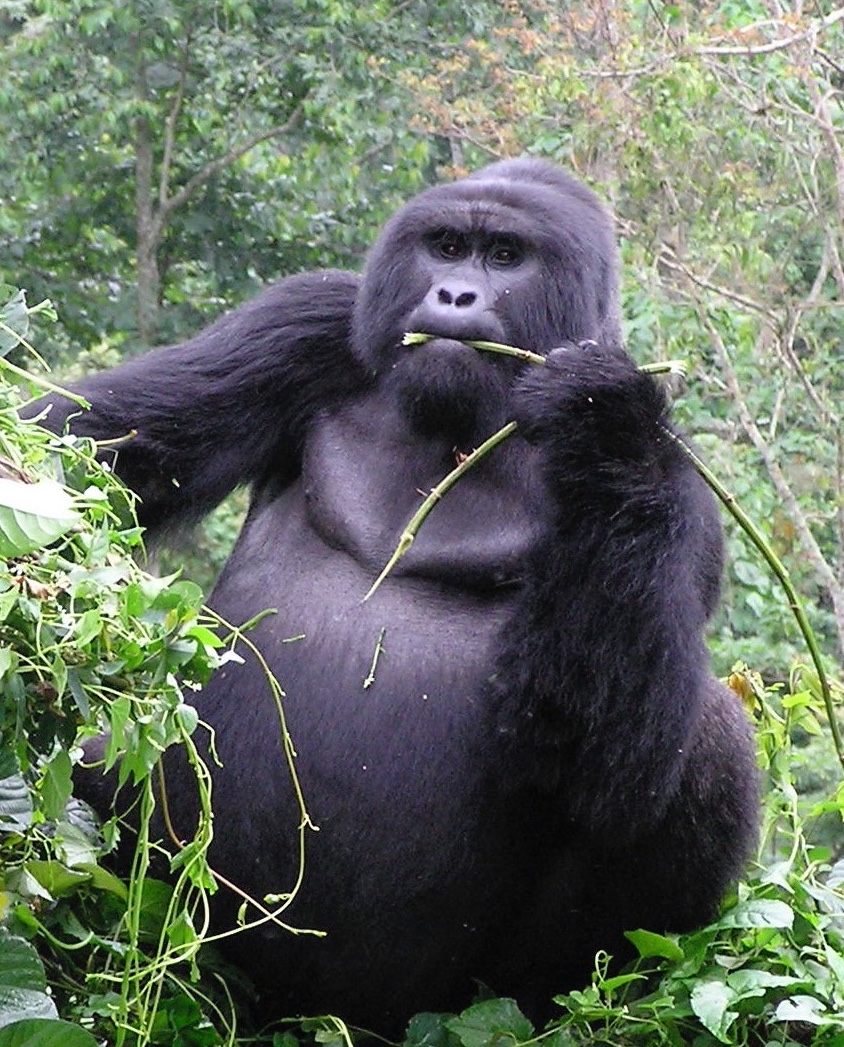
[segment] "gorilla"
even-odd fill
[[[611,219],[592,191],[552,164],[521,158],[419,193],[384,226],[361,276],[337,270],[286,277],[185,343],[149,352],[78,384],[91,410],[52,396],[45,424],[119,443],[115,470],[140,497],[140,519],[153,535],[201,517],[239,484],[251,485],[251,509],[209,602],[227,621],[243,622],[273,607],[251,634],[285,690],[284,706],[308,809],[319,831],[308,835],[303,885],[283,919],[326,935],[293,934],[271,922],[227,939],[228,954],[254,981],[266,1015],[334,1014],[385,1035],[396,1035],[416,1011],[461,1009],[479,984],[545,1019],[552,995],[587,981],[599,949],[624,959],[626,930],[684,931],[707,921],[753,849],[758,818],[755,761],[748,720],[734,696],[712,678],[702,634],[718,599],[722,544],[717,505],[672,433],[663,388],[625,355],[620,329],[617,252]],[[210,865],[256,898],[290,889],[298,871],[298,809],[284,758],[274,702],[256,657],[219,669],[195,701],[215,735],[221,766],[212,763],[215,829]],[[516,432],[466,473],[428,516],[411,547],[370,600],[362,601],[425,493],[495,430],[514,419]],[[190,769],[168,752],[165,762],[169,806],[181,835],[190,836],[197,807]],[[471,339],[505,342],[543,355],[544,367],[466,346]],[[235,926],[241,899],[223,887],[212,902],[215,928]],[[101,811],[113,800],[111,783],[99,775],[82,786]],[[433,335],[425,344],[403,345],[406,331]]]

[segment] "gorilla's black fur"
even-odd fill
[[[709,673],[702,632],[717,600],[722,553],[718,514],[708,491],[669,434],[665,398],[654,380],[640,373],[620,347],[617,254],[610,220],[590,190],[549,164],[517,159],[420,194],[389,222],[372,250],[364,275],[319,271],[286,279],[182,345],[155,351],[78,385],[93,407],[70,421],[74,431],[110,439],[137,430],[117,455],[116,471],[141,495],[141,520],[153,530],[202,515],[238,484],[252,484],[252,509],[210,601],[229,621],[243,621],[273,606],[254,636],[283,686],[302,784],[318,833],[310,836],[304,885],[286,919],[328,934],[296,937],[270,925],[230,941],[230,952],[255,979],[271,1012],[332,1013],[390,1033],[415,1011],[459,1008],[471,998],[473,978],[542,1012],[552,994],[587,978],[596,950],[620,951],[626,929],[683,930],[707,920],[753,846],[757,807],[753,749],[743,711]],[[289,888],[296,874],[297,813],[281,751],[276,713],[261,669],[252,658],[219,671],[196,700],[202,717],[214,726],[223,767],[214,771],[214,867],[257,897]],[[518,432],[463,477],[427,520],[410,550],[370,602],[361,601],[421,498],[456,461],[512,417]],[[174,762],[168,769],[170,807],[187,835],[196,809],[190,775]],[[467,348],[460,339],[506,341],[548,356],[544,368]],[[215,897],[217,924],[232,923],[240,901],[223,890]],[[59,429],[76,408],[56,397],[48,423]],[[401,347],[408,329],[438,336],[422,346]],[[383,647],[371,686],[363,688],[382,629]]]

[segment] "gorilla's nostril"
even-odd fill
[[[446,288],[440,288],[437,295],[439,303],[449,305],[453,304],[453,299],[451,294]]]
[[[463,292],[457,296],[454,302],[456,307],[466,307],[473,304],[478,296],[473,292]]]

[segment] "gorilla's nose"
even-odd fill
[[[459,290],[442,287],[437,290],[436,297],[437,304],[445,306],[452,306],[456,308],[465,308],[474,305],[477,300],[478,296],[476,292],[472,290]]]

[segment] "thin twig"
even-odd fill
[[[516,422],[509,422],[485,441],[465,458],[445,477],[433,488],[406,526],[394,551],[387,563],[363,599],[364,603],[373,595],[401,557],[405,554],[412,544],[421,525],[434,507],[459,479],[490,451],[513,433],[516,428]]]
[[[681,438],[665,426],[661,426],[662,430],[681,448],[699,473],[754,545],[776,576],[786,594],[789,605],[807,645],[817,674],[833,740],[839,761],[844,767],[844,746],[838,725],[830,685],[823,666],[822,655],[815,636],[787,569],[774,552],[767,540],[737,502],[735,498],[721,483],[710,469]]]

